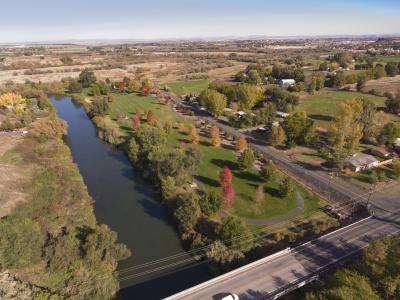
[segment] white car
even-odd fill
[[[239,299],[238,295],[232,293],[232,294],[229,295],[222,298],[220,299],[223,300],[239,300]]]

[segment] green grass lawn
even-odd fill
[[[301,99],[299,104],[296,109],[298,111],[306,111],[310,118],[315,120],[316,125],[326,127],[332,119],[339,111],[339,105],[342,101],[349,100],[355,98],[364,99],[368,99],[372,101],[378,106],[384,106],[385,98],[372,95],[359,93],[355,92],[345,91],[323,90],[324,91],[317,92],[313,95],[308,95]]]
[[[164,84],[164,86],[168,86],[172,92],[178,95],[184,95],[192,93],[199,93],[207,88],[209,84],[209,80],[193,80],[189,81],[185,81],[171,82]]]
[[[392,62],[400,62],[400,55],[386,56],[382,55],[378,55],[377,57],[376,55],[375,61],[378,62],[385,62],[383,63]]]
[[[212,147],[208,137],[201,136],[199,144],[194,145],[202,152],[202,160],[196,178],[201,187],[207,190],[215,189],[220,191],[219,174],[224,166],[228,166],[232,171],[234,176],[233,183],[236,193],[234,206],[229,210],[234,214],[241,217],[252,218],[267,219],[271,217],[288,213],[296,207],[296,201],[293,194],[287,197],[281,198],[277,195],[277,190],[278,184],[274,182],[265,183],[261,181],[256,170],[244,171],[238,170],[235,152],[226,146]],[[119,122],[123,131],[130,132],[132,124],[130,120],[135,113],[135,109],[138,108],[142,111],[151,109],[156,116],[158,122],[162,124],[167,121],[173,124],[178,122],[186,124],[183,132],[177,129],[172,129],[168,138],[170,145],[177,145],[180,143],[189,143],[188,132],[191,124],[191,121],[173,112],[170,107],[161,103],[155,98],[121,94],[117,94],[116,100],[112,102],[110,116],[115,119],[115,116],[118,111],[127,116],[129,120],[122,120]],[[306,190],[296,183],[296,189],[299,190],[305,200],[305,210],[304,214],[310,214],[316,211],[323,204],[318,197]],[[258,211],[255,211],[253,199],[257,188],[260,184],[264,185],[265,189],[266,200],[260,205]]]

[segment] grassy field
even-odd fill
[[[377,55],[375,61],[378,62],[385,62],[383,63],[392,62],[400,62],[400,55],[387,56],[381,55]]]
[[[209,84],[209,80],[193,80],[189,81],[184,81],[170,82],[165,84],[164,86],[168,86],[172,92],[178,95],[184,95],[192,93],[198,93],[207,88]]]
[[[298,111],[305,111],[311,118],[315,120],[316,125],[326,127],[332,119],[338,112],[339,108],[339,104],[343,101],[350,100],[354,98],[363,99],[368,99],[374,102],[377,107],[384,106],[385,98],[372,95],[364,94],[355,92],[343,91],[324,90],[320,92],[317,92],[313,95],[308,95],[300,99],[300,103],[296,109]]]
[[[202,161],[196,178],[201,187],[207,190],[215,189],[220,191],[219,177],[219,173],[224,166],[228,166],[232,171],[234,175],[233,184],[236,191],[235,205],[229,210],[234,214],[243,217],[264,219],[288,213],[296,207],[296,202],[293,194],[284,198],[277,197],[277,183],[273,182],[265,183],[261,181],[256,170],[244,171],[238,170],[235,152],[227,146],[213,147],[210,144],[209,138],[201,135],[200,142],[194,147],[198,147],[202,154]],[[115,118],[115,116],[118,111],[127,116],[130,120],[134,114],[136,107],[142,111],[151,109],[156,116],[158,122],[161,124],[168,121],[172,124],[181,123],[185,124],[185,130],[172,129],[169,138],[169,143],[176,146],[180,143],[189,143],[188,133],[191,124],[190,120],[178,115],[171,110],[169,106],[159,103],[156,98],[148,97],[125,95],[117,95],[116,100],[112,104],[111,117]],[[296,184],[296,188],[302,195],[305,200],[305,210],[304,214],[310,214],[318,210],[321,204],[318,197]],[[253,199],[257,188],[260,184],[264,185],[265,189],[266,200],[260,205],[256,211]],[[131,121],[120,120],[121,128],[127,132],[131,130]]]

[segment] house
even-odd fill
[[[394,147],[397,152],[400,153],[400,138],[397,138],[394,143]]]
[[[237,111],[236,114],[238,117],[242,117],[247,114],[245,113],[247,112],[241,111]]]
[[[285,118],[289,116],[291,114],[279,111],[277,111],[276,114],[278,117]]]
[[[345,165],[355,172],[358,172],[364,170],[368,170],[378,166],[379,165],[379,161],[374,157],[370,155],[362,153],[356,153],[352,155],[346,160]]]
[[[373,148],[370,150],[371,154],[372,154],[379,157],[384,158],[388,158],[392,155],[391,154],[385,147],[376,147],[378,148]]]
[[[286,88],[295,84],[296,83],[294,79],[281,79],[279,83],[281,87],[285,87]]]

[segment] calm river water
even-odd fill
[[[132,257],[120,263],[121,277],[130,278],[121,282],[121,289],[118,295],[117,299],[159,299],[196,284],[209,278],[206,268],[203,264],[183,263],[191,258],[183,250],[180,239],[172,224],[168,214],[158,201],[152,185],[143,181],[140,174],[135,172],[129,161],[128,157],[121,151],[100,140],[97,136],[96,129],[80,105],[75,104],[68,96],[58,100],[51,98],[53,104],[57,110],[59,117],[68,122],[68,141],[75,162],[78,166],[91,196],[95,200],[94,209],[98,222],[107,224],[110,228],[118,233],[119,241],[127,245],[132,252]],[[154,262],[177,254],[180,254],[173,259]]]

